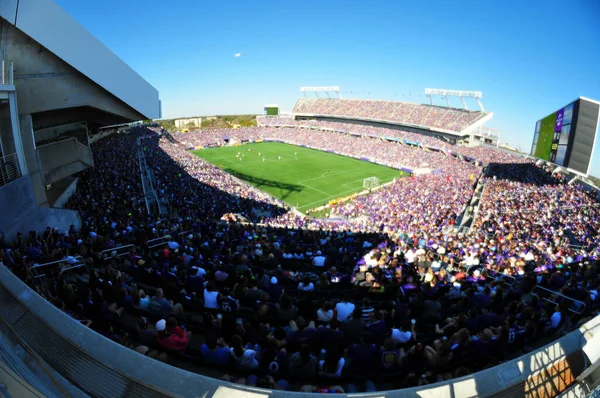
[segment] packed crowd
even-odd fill
[[[586,190],[577,184],[570,185],[558,174],[553,175],[548,171],[530,164],[505,167],[494,165],[488,172],[488,176],[484,178],[484,190],[479,215],[474,225],[476,229],[494,237],[494,256],[490,259],[498,268],[511,275],[517,275],[524,272],[524,262],[518,258],[535,259],[542,268],[553,268],[575,262],[579,262],[588,257],[595,259],[600,257],[598,231],[600,227],[600,214],[598,206],[597,193]]]
[[[315,130],[333,131],[341,133],[401,140],[409,143],[418,144],[433,149],[443,149],[449,152],[463,155],[486,164],[491,163],[511,163],[528,162],[526,159],[515,154],[484,146],[476,146],[472,147],[452,144],[435,137],[422,134],[404,131],[397,129],[350,123],[316,120],[294,120],[290,118],[269,118],[261,118],[259,122],[259,127],[309,128]],[[213,137],[219,139],[219,137]]]
[[[320,115],[340,116],[397,122],[430,127],[434,127],[452,131],[461,131],[483,116],[485,112],[473,111],[422,104],[374,100],[338,99],[306,98],[299,98],[294,107],[293,112],[297,114]]]
[[[335,133],[310,129],[282,128],[262,128],[254,127],[226,131],[220,130],[211,130],[187,133],[178,135],[177,139],[181,140],[185,147],[201,147],[215,145],[225,145],[227,140],[234,139],[239,142],[261,140],[269,140],[280,141],[301,146],[307,146],[318,149],[332,151],[352,157],[369,159],[376,162],[397,168],[407,167],[412,169],[425,168],[440,170],[452,170],[458,162],[454,157],[438,150],[431,150],[391,141],[387,141],[366,136]]]
[[[102,139],[93,145],[95,169],[84,171],[67,206],[80,212],[83,224],[81,230],[32,232],[9,243],[0,236],[0,261],[59,308],[98,332],[141,353],[186,369],[201,364],[203,373],[232,382],[273,389],[313,392],[353,392],[418,386],[458,377],[492,366],[564,334],[598,312],[598,213],[594,196],[532,164],[510,163],[489,166],[482,180],[485,186],[480,212],[471,234],[461,234],[451,227],[469,199],[481,168],[437,152],[372,139],[303,129],[256,129],[227,130],[228,136],[252,140],[268,138],[317,147],[359,157],[367,155],[389,163],[427,161],[443,172],[408,177],[373,193],[336,206],[332,212],[345,218],[340,222],[310,219],[288,211],[277,201],[189,153],[184,147],[222,139],[222,132],[189,133],[174,138],[151,134],[140,143],[161,192],[172,206],[169,217],[160,218],[146,212],[136,158],[138,134],[121,134]],[[60,266],[48,268],[46,278],[34,281],[29,271],[33,265],[58,260],[69,263],[81,255],[89,274],[61,273]],[[584,304],[574,311],[568,299],[557,305],[532,293],[537,285],[579,300]],[[262,224],[241,224],[225,214],[236,213],[252,219],[259,208]],[[147,242],[158,238],[164,243],[154,247]]]
[[[276,215],[286,211],[282,202],[260,191],[248,184],[215,166],[193,155],[182,146],[165,139],[159,140],[155,137],[143,141],[147,161],[156,176],[160,192],[168,198],[169,206],[180,214],[197,219],[219,219],[224,213],[236,213],[249,218],[253,218],[253,212],[266,213]]]

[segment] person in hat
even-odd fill
[[[183,333],[183,335],[179,335],[175,333],[170,332],[165,319],[161,319],[156,323],[157,337],[157,341],[160,346],[168,350],[179,351],[185,350],[191,341],[192,333],[188,331]]]
[[[269,295],[271,301],[278,301],[280,297],[284,292],[284,289],[280,286],[277,276],[272,276],[274,277],[271,277],[269,286],[267,287],[267,291]]]

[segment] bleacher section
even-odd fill
[[[343,99],[299,98],[294,107],[293,114],[300,116],[333,116],[353,119],[355,118],[376,121],[382,121],[424,127],[432,129],[440,129],[459,133],[488,114],[484,112],[422,104],[374,100]]]
[[[24,285],[14,283],[0,289],[0,311],[53,367],[64,371],[70,381],[90,392],[97,388],[100,396],[165,395],[169,389],[157,370],[182,379],[171,391],[187,396],[203,395],[223,384],[223,391],[249,391],[247,386],[305,392],[366,392],[402,389],[388,394],[415,394],[438,382],[454,389],[444,396],[489,395],[502,389],[537,391],[545,384],[528,378],[552,361],[568,361],[563,389],[585,368],[581,347],[594,338],[582,326],[597,323],[600,212],[593,194],[565,181],[562,175],[484,146],[477,153],[488,160],[487,168],[439,150],[382,139],[381,132],[371,129],[374,137],[306,128],[267,128],[201,131],[170,135],[142,128],[130,134],[116,134],[98,141],[93,147],[95,169],[83,172],[68,207],[81,213],[82,226],[61,231],[50,228],[6,241],[0,236],[0,261],[15,275],[56,307],[48,324],[23,307],[22,301],[33,303],[32,312],[43,307]],[[224,134],[241,142],[268,138],[388,163],[432,164],[437,172],[406,178],[374,193],[336,205],[331,212],[344,217],[342,223],[299,216],[272,198],[188,152],[187,147],[224,144]],[[134,154],[140,136],[148,167],[154,174],[161,197],[169,200],[168,216],[149,214],[143,203],[143,192]],[[469,201],[477,178],[485,184],[480,213],[471,233],[460,233],[453,224]],[[62,336],[48,329],[60,330],[58,319],[67,315],[90,327],[75,325]],[[82,336],[93,332],[93,346],[70,346],[66,340],[82,341]],[[144,366],[130,374],[112,370],[122,370],[134,357]],[[163,367],[163,363],[214,378],[209,379]],[[92,369],[95,376],[109,383],[94,383],[82,369]],[[501,365],[520,356],[530,365]],[[148,374],[157,376],[147,384],[137,382]],[[196,379],[198,389],[180,390]],[[559,342],[537,353],[539,348],[563,337]],[[238,223],[236,213],[251,221]]]

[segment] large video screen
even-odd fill
[[[533,140],[530,155],[582,173],[587,174],[593,153],[600,115],[600,102],[582,97],[536,122]]]
[[[569,141],[573,116],[574,103],[572,103],[540,120],[536,124],[532,148],[531,155],[557,164],[566,167],[566,163],[569,146]]]
[[[279,108],[275,106],[265,106],[264,109],[264,114],[268,116],[278,116],[279,114]]]

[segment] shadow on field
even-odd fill
[[[301,192],[306,186],[300,185],[280,182],[280,181],[271,180],[250,175],[228,168],[223,171],[248,182],[258,188],[267,187],[272,187],[281,189],[284,192],[280,199],[284,200],[290,195],[295,192]]]

